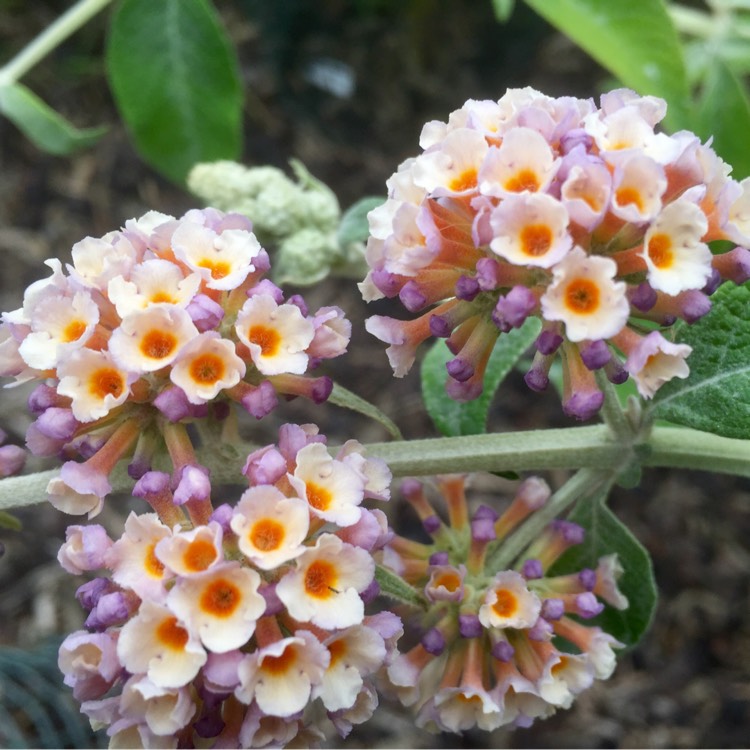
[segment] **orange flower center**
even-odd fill
[[[644,208],[642,198],[640,192],[636,189],[632,187],[622,187],[617,190],[615,196],[618,206],[623,207],[629,205],[635,205],[639,211],[643,211]]]
[[[216,280],[224,278],[231,272],[231,265],[225,261],[219,261],[208,259],[204,259],[198,263],[198,267],[209,269],[212,278]]]
[[[495,591],[496,600],[492,607],[497,616],[506,618],[514,615],[518,609],[518,600],[516,596],[513,592],[506,589],[499,589]]]
[[[160,291],[153,294],[150,299],[150,302],[155,303],[162,303],[175,304],[177,301],[173,296],[163,291]]]
[[[281,337],[275,329],[267,327],[263,325],[253,325],[248,332],[248,340],[260,347],[263,356],[274,356],[278,352],[281,342]]]
[[[347,654],[346,641],[342,638],[328,644],[327,648],[330,654],[329,668],[333,667],[335,663],[341,659]]]
[[[107,395],[111,395],[117,398],[122,394],[125,386],[124,380],[122,374],[113,368],[102,368],[92,373],[89,378],[89,392],[94,396],[100,399],[104,399]]]
[[[510,192],[519,193],[524,191],[535,192],[539,190],[540,184],[536,173],[529,168],[520,170],[514,175],[506,181],[504,186],[506,190]]]
[[[434,584],[436,587],[441,586],[450,592],[454,592],[460,588],[461,582],[460,576],[453,572],[447,572],[435,577]]]
[[[188,633],[184,628],[177,624],[177,619],[174,617],[168,617],[161,622],[156,630],[156,637],[162,644],[172,650],[179,651],[183,650],[189,639]]]
[[[151,330],[142,339],[140,347],[142,353],[147,357],[158,360],[163,359],[171,355],[177,346],[177,338],[172,334],[164,331],[156,330]]]
[[[225,579],[217,579],[209,584],[204,590],[201,596],[199,605],[202,610],[216,617],[225,618],[231,616],[238,607],[241,601],[242,597],[240,589],[233,583]]]
[[[204,539],[195,539],[188,545],[183,554],[183,563],[185,568],[193,572],[205,571],[217,557],[217,553],[214,544]]]
[[[262,519],[255,523],[249,535],[249,539],[256,549],[266,552],[275,550],[279,548],[285,536],[284,526],[276,520],[270,519]]]
[[[469,168],[449,182],[448,188],[453,191],[458,192],[475,188],[477,184],[477,170],[474,168]]]
[[[164,573],[165,565],[155,556],[155,550],[156,542],[154,542],[147,549],[143,562],[145,570],[154,578],[162,578]]]
[[[285,673],[293,667],[297,660],[297,656],[296,649],[290,645],[285,649],[283,653],[278,656],[264,656],[261,667],[262,670],[276,675]]]
[[[86,325],[85,322],[78,320],[73,320],[67,324],[62,333],[62,341],[65,343],[76,341],[83,335],[86,329]]]
[[[674,255],[671,249],[672,245],[670,237],[665,234],[656,234],[650,240],[648,244],[648,255],[653,264],[660,269],[670,268],[674,260]]]
[[[578,314],[593,314],[599,307],[600,290],[596,283],[588,279],[576,279],[568,284],[565,294],[565,303],[569,310]]]
[[[224,360],[216,354],[207,353],[197,356],[191,363],[189,369],[191,378],[198,383],[206,385],[211,385],[217,382],[224,376],[225,368]]]
[[[308,502],[314,509],[321,511],[326,511],[331,505],[333,498],[332,493],[324,487],[311,482],[306,482],[306,491]]]
[[[553,236],[551,229],[546,225],[542,224],[525,226],[521,232],[520,239],[522,251],[527,255],[533,257],[539,257],[545,255],[549,250],[552,244]]]
[[[338,579],[336,568],[332,563],[322,560],[316,560],[308,568],[305,574],[304,584],[306,592],[311,596],[321,599],[327,599],[337,593],[335,587],[337,583]]]

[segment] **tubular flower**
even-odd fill
[[[654,131],[667,109],[663,100],[622,89],[603,95],[598,109],[592,100],[548,97],[531,88],[509,90],[499,101],[469,101],[445,122],[426,123],[419,142],[424,152],[405,161],[387,182],[388,199],[368,215],[370,226],[367,259],[370,271],[359,287],[366,301],[396,297],[409,312],[422,314],[408,321],[375,314],[366,321],[367,331],[389,345],[386,352],[397,377],[407,374],[420,344],[432,336],[445,338],[454,358],[447,362],[447,393],[459,402],[479,396],[485,368],[498,337],[535,316],[543,324],[526,382],[534,391],[546,388],[555,355],[562,359],[565,413],[582,420],[591,417],[603,403],[592,372],[600,369],[616,384],[634,375],[641,395],[649,399],[664,381],[689,375],[683,348],[679,367],[661,368],[658,378],[644,378],[617,339],[645,338],[657,328],[662,335],[679,318],[692,323],[711,309],[708,296],[723,278],[740,284],[748,278],[749,251],[743,247],[713,256],[708,243],[720,239],[748,245],[750,225],[746,220],[750,181],[737,182],[729,177],[730,168],[693,134],[684,131],[671,136]]]
[[[130,458],[129,474],[136,479],[146,473],[165,446],[173,465],[173,484],[180,484],[196,523],[205,523],[205,498],[198,499],[188,481],[197,467],[186,425],[196,420],[237,419],[230,406],[235,403],[259,419],[275,408],[278,393],[290,398],[301,395],[321,403],[333,388],[329,378],[306,375],[323,360],[345,353],[352,328],[339,308],[328,306],[310,314],[299,295],[286,300],[281,290],[264,277],[270,263],[245,216],[209,209],[189,211],[179,219],[152,211],[125,223],[124,229],[76,243],[66,269],[55,259],[47,261],[53,275],[27,287],[21,308],[3,314],[0,324],[0,375],[15,377],[15,382],[43,381],[28,403],[37,418],[27,433],[27,444],[34,454],[84,458],[80,466],[70,459],[61,475],[51,481],[47,493],[55,506],[69,513],[96,515],[109,488],[107,477],[118,460]]]
[[[599,627],[585,623],[603,611],[605,603],[623,610],[629,603],[616,584],[622,570],[614,554],[601,558],[597,567],[563,575],[550,570],[565,550],[584,541],[584,529],[565,520],[554,521],[512,561],[513,568],[497,570],[493,560],[502,555],[504,541],[522,522],[543,507],[551,493],[545,483],[536,477],[525,480],[502,515],[483,505],[470,515],[465,494],[465,476],[439,476],[435,482],[447,506],[448,522],[436,511],[423,484],[413,479],[405,480],[401,491],[415,510],[432,542],[422,544],[396,535],[385,549],[382,561],[425,597],[426,603],[422,617],[410,615],[415,645],[392,661],[387,671],[390,687],[400,700],[415,711],[417,725],[432,731],[460,732],[475,727],[489,731],[505,725],[522,727],[571,705],[576,695],[599,679],[608,679],[615,666],[615,650],[623,645]]]
[[[216,507],[206,524],[192,522],[184,506],[174,504],[174,490],[167,475],[148,471],[136,484],[136,492],[159,512],[128,516],[122,537],[113,541],[100,525],[71,526],[58,558],[69,573],[99,573],[77,591],[78,602],[87,610],[86,629],[67,636],[59,651],[59,665],[82,708],[92,721],[107,726],[113,744],[124,741],[160,748],[178,737],[180,747],[263,747],[275,736],[275,744],[316,740],[332,729],[345,737],[353,726],[368,719],[376,706],[375,685],[395,653],[395,643],[402,631],[400,619],[390,612],[365,615],[365,603],[377,594],[373,557],[391,537],[383,516],[362,506],[363,499],[387,499],[391,473],[382,461],[366,457],[357,443],[349,440],[332,459],[315,425],[282,425],[278,444],[263,447],[249,456],[244,470],[250,485],[235,504]],[[299,467],[325,466],[346,476],[346,488],[358,520],[346,527],[320,517],[302,480],[294,480]],[[321,448],[326,455],[311,462],[310,447]]]

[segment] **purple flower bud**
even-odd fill
[[[218,303],[206,295],[202,294],[197,294],[188,305],[186,309],[197,329],[201,332],[215,329],[219,326],[224,316],[224,310]]]
[[[287,299],[287,303],[296,306],[300,311],[304,317],[307,317],[309,311],[306,303],[303,297],[298,294],[294,294]]]
[[[75,597],[81,606],[88,611],[92,610],[96,605],[99,599],[103,594],[113,590],[114,584],[110,579],[102,577],[97,577],[85,583],[78,588],[75,594]]]
[[[597,575],[595,571],[589,568],[585,568],[579,572],[578,579],[582,586],[588,591],[592,591],[596,585]]]
[[[380,594],[381,588],[378,582],[373,578],[369,585],[362,591],[360,593],[360,597],[365,605],[375,600]]]
[[[536,392],[542,392],[549,386],[549,377],[543,370],[533,367],[524,375],[524,380],[527,386],[532,390]]]
[[[555,353],[563,342],[563,337],[552,330],[546,329],[540,333],[535,342],[535,347],[540,354],[547,356]]]
[[[28,398],[27,404],[29,409],[33,414],[38,415],[58,403],[60,399],[55,388],[45,384],[40,384],[32,391]]]
[[[604,340],[591,341],[588,345],[581,345],[579,348],[581,358],[586,368],[592,371],[602,368],[611,360],[612,356],[611,351]]]
[[[474,516],[475,519],[489,519],[494,523],[498,519],[499,515],[495,509],[485,504],[480,504],[475,513]]]
[[[71,410],[66,408],[54,407],[50,407],[40,414],[35,423],[39,431],[44,435],[55,440],[67,441],[73,437],[80,424],[75,418]]]
[[[523,564],[521,571],[521,574],[527,579],[539,579],[543,577],[544,572],[540,560],[536,559],[527,559]]]
[[[507,663],[511,661],[515,653],[515,650],[511,644],[503,640],[498,641],[492,646],[491,651],[492,656],[499,661]]]
[[[224,534],[232,534],[230,523],[234,513],[232,506],[227,503],[223,503],[214,509],[210,517],[210,522],[217,522],[222,528]]]
[[[595,595],[589,591],[578,595],[575,599],[576,611],[582,618],[589,619],[595,617],[603,611],[604,605],[598,601]]]
[[[427,299],[420,289],[418,284],[414,280],[410,280],[402,287],[399,293],[399,298],[405,308],[411,312],[419,311],[427,305]]]
[[[518,285],[512,288],[507,295],[500,297],[492,314],[492,320],[501,330],[505,330],[506,326],[512,328],[520,327],[537,306],[537,300],[533,293],[526,287]]]
[[[565,612],[565,606],[563,600],[556,598],[550,598],[544,600],[542,604],[541,616],[547,620],[557,620],[561,618]]]
[[[604,396],[602,392],[597,390],[576,392],[563,404],[563,410],[566,415],[582,421],[589,419],[597,413],[603,404]]]
[[[421,640],[421,644],[428,653],[434,656],[438,656],[443,653],[446,647],[446,640],[441,631],[437,628],[433,627],[425,633]]]
[[[261,294],[271,296],[278,305],[282,304],[284,300],[283,291],[269,279],[263,279],[246,292],[248,297],[252,297]]]
[[[125,621],[130,616],[130,609],[127,597],[122,591],[115,591],[110,593],[102,594],[98,599],[95,606],[91,611],[85,621],[85,626],[89,629],[95,631],[102,631],[111,626]]]
[[[277,614],[284,610],[284,605],[278,597],[276,591],[276,583],[262,583],[257,591],[264,597],[266,604],[266,608],[263,614],[265,616],[272,616]]]
[[[589,151],[593,144],[593,137],[583,128],[571,128],[560,137],[560,150],[562,154],[567,154],[577,147],[582,146],[585,151]]]
[[[251,485],[273,484],[287,473],[287,460],[275,446],[268,445],[249,454],[242,471],[247,478]]]
[[[499,277],[500,267],[498,262],[493,258],[484,257],[477,261],[476,266],[476,280],[481,290],[486,291],[491,291],[497,288],[499,284]]]
[[[436,533],[441,527],[441,522],[440,518],[436,515],[432,515],[424,519],[422,523],[424,529],[428,534],[432,535]]]
[[[22,447],[15,445],[5,445],[0,448],[0,477],[6,477],[14,475],[20,472],[23,468],[25,464],[27,456],[27,451]]]
[[[712,262],[714,267],[718,270],[722,278],[729,280],[740,286],[750,279],[750,250],[744,247],[738,246],[729,252],[713,256]]]
[[[83,495],[92,494],[102,499],[111,492],[111,487],[107,476],[94,470],[85,464],[80,464],[73,461],[67,461],[61,468],[59,477],[65,484],[76,492]]]
[[[708,296],[697,290],[690,290],[680,293],[679,298],[681,305],[681,317],[689,324],[694,323],[705,315],[710,311],[712,304]]]
[[[585,536],[585,531],[583,527],[573,522],[559,519],[552,522],[552,527],[556,533],[560,534],[565,542],[570,545],[577,545],[583,543]]]
[[[537,510],[545,505],[551,494],[551,489],[545,480],[541,478],[532,476],[526,479],[519,485],[514,499],[524,503],[530,510]]]
[[[716,291],[722,282],[722,277],[718,270],[714,268],[712,268],[710,276],[701,291],[705,294],[710,296]]]
[[[166,388],[153,400],[153,404],[171,423],[175,423],[192,415],[192,407],[184,391],[177,386],[172,385]]]
[[[443,565],[449,565],[449,556],[447,551],[439,551],[434,553],[430,556],[428,561],[430,565],[434,566]]]
[[[526,631],[528,637],[532,640],[542,642],[549,641],[553,633],[553,627],[548,621],[541,617],[540,617],[534,625]]]
[[[377,270],[373,270],[371,274],[371,278],[374,285],[382,292],[385,297],[392,298],[396,296],[400,289],[400,282],[397,276],[382,269]]]
[[[457,357],[446,363],[446,368],[450,377],[459,382],[464,382],[468,380],[474,375],[475,369],[471,363],[459,357]]]
[[[657,293],[647,282],[643,282],[637,287],[629,291],[628,297],[632,306],[642,312],[647,312],[653,308],[657,301]]]
[[[476,278],[461,275],[455,285],[455,294],[458,299],[468,301],[472,301],[480,293],[480,287]]]
[[[194,500],[203,501],[209,498],[211,490],[209,475],[209,470],[201,466],[188,464],[182,467],[179,474],[173,496],[173,500],[176,505],[181,505]]]
[[[614,384],[617,385],[621,384],[627,381],[629,377],[629,373],[621,362],[614,358],[605,366],[605,373],[609,381]]]
[[[429,319],[429,327],[432,335],[439,338],[446,338],[451,335],[452,329],[450,325],[442,315],[433,314]]]
[[[270,413],[277,406],[278,400],[275,389],[269,381],[263,380],[258,386],[244,394],[241,399],[241,405],[246,411],[257,419],[261,419]]]
[[[459,615],[459,631],[462,637],[467,638],[475,638],[481,636],[483,632],[483,627],[477,615],[465,613]]]
[[[136,483],[132,490],[133,496],[145,499],[160,496],[164,493],[169,491],[171,480],[170,475],[164,472],[156,471],[149,471],[144,474]]]
[[[479,543],[487,543],[497,538],[497,536],[494,525],[494,519],[490,517],[476,514],[471,521],[471,533],[472,541]]]

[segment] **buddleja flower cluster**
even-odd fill
[[[266,446],[249,455],[243,471],[250,485],[234,506],[220,505],[205,524],[193,524],[174,500],[167,474],[149,471],[137,482],[135,494],[146,499],[159,513],[130,514],[120,538],[113,541],[100,525],[70,526],[58,559],[69,573],[100,571],[104,573],[80,587],[76,596],[88,613],[85,629],[67,636],[60,649],[58,664],[94,726],[106,726],[113,747],[256,747],[315,744],[332,725],[344,737],[353,726],[368,719],[377,705],[374,676],[392,659],[396,642],[402,631],[400,619],[388,611],[366,617],[363,605],[378,593],[373,555],[391,536],[383,512],[362,507],[364,498],[389,499],[390,472],[381,460],[364,458],[359,443],[348,441],[333,458],[316,427],[286,424],[280,430],[278,444]]]
[[[282,291],[263,276],[269,268],[269,258],[253,234],[251,222],[244,216],[209,209],[189,211],[180,219],[152,211],[101,238],[87,238],[72,247],[72,262],[65,270],[56,258],[46,261],[53,275],[28,287],[21,309],[3,314],[0,329],[0,373],[21,382],[44,380],[28,400],[36,419],[27,433],[27,445],[37,455],[82,456],[86,462],[68,461],[47,489],[54,506],[70,514],[97,514],[111,488],[109,476],[117,461],[132,454],[129,470],[134,479],[144,475],[166,443],[172,461],[175,500],[192,504],[196,520],[206,521],[207,472],[197,464],[185,424],[205,418],[224,420],[234,402],[259,419],[276,407],[277,394],[308,397],[319,403],[327,398],[333,385],[328,377],[309,378],[304,374],[322,361],[345,352],[352,328],[338,307],[325,307],[310,315],[301,296],[285,299]]]
[[[369,214],[368,276],[360,286],[366,300],[397,296],[408,311],[429,310],[413,320],[401,321],[380,315],[369,318],[366,329],[389,345],[387,354],[397,377],[407,373],[419,344],[431,336],[444,337],[454,357],[447,363],[447,393],[456,400],[470,400],[480,395],[485,367],[498,337],[537,315],[543,324],[526,382],[534,391],[547,388],[551,363],[559,355],[563,366],[564,410],[576,418],[587,419],[600,408],[603,398],[593,375],[599,369],[615,384],[632,376],[641,395],[649,399],[666,380],[687,377],[690,346],[670,342],[662,330],[679,319],[692,323],[710,310],[709,295],[724,278],[740,283],[750,277],[750,253],[743,247],[715,256],[706,244],[717,239],[750,244],[750,181],[732,181],[729,167],[690,131],[667,135],[654,130],[667,111],[664,100],[620,89],[603,95],[599,109],[591,100],[548,97],[530,88],[509,90],[499,101],[469,101],[444,122],[427,122],[419,140],[424,153],[405,161],[388,181],[389,200]]]
[[[525,727],[572,704],[574,697],[598,679],[608,679],[615,667],[615,650],[623,645],[599,627],[585,623],[603,611],[605,602],[620,610],[629,606],[626,597],[618,590],[617,580],[622,571],[615,554],[600,558],[597,567],[563,575],[551,574],[550,569],[565,550],[584,541],[584,529],[569,521],[555,520],[521,553],[511,569],[498,568],[494,561],[508,535],[545,505],[550,495],[549,487],[539,478],[526,479],[503,514],[483,504],[471,515],[465,497],[465,476],[442,476],[434,482],[447,507],[448,523],[435,509],[422,482],[405,480],[401,491],[417,513],[432,542],[426,544],[396,535],[386,549],[385,562],[424,595],[426,602],[423,618],[409,617],[417,643],[393,661],[386,672],[402,703],[415,711],[417,725],[432,731],[461,732],[475,726],[488,731],[507,725]]]

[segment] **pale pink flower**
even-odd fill
[[[525,579],[515,571],[504,571],[497,574],[491,583],[485,594],[478,613],[479,619],[484,627],[509,628],[521,629],[533,626],[539,616],[541,609],[541,601],[537,595],[528,589]]]
[[[639,344],[630,351],[625,363],[625,367],[635,380],[639,393],[645,398],[651,398],[662,385],[675,377],[685,379],[689,374],[689,368],[685,360],[693,350],[688,344],[676,344],[669,341],[658,331],[654,331],[640,340]]]
[[[237,562],[227,562],[201,574],[179,579],[167,596],[167,607],[193,632],[198,634],[204,646],[211,651],[221,653],[242,647],[254,633],[257,620],[263,613],[266,607],[265,599],[257,592],[261,581],[259,574],[253,569],[243,567]]]
[[[304,551],[303,542],[308,533],[310,513],[308,504],[302,499],[295,497],[286,497],[273,485],[261,485],[250,488],[244,492],[235,509],[230,524],[233,532],[237,535],[239,549],[252,563],[263,570],[271,570],[297,557]]]
[[[170,380],[185,392],[188,401],[194,404],[202,404],[215,398],[222,390],[236,385],[245,375],[246,366],[243,360],[237,356],[234,343],[222,338],[216,331],[207,331],[196,336],[182,348],[170,372]]]
[[[306,350],[314,338],[315,330],[312,322],[306,319],[298,307],[292,304],[278,304],[272,296],[265,294],[251,296],[245,303],[236,318],[235,330],[240,340],[249,348],[252,361],[260,372],[265,375],[275,375],[283,373],[303,374],[309,365]]]
[[[187,687],[171,688],[156,685],[147,677],[140,675],[134,675],[123,685],[120,703],[120,713],[130,721],[145,723],[151,732],[160,737],[173,737],[191,721],[196,711],[196,706]]]
[[[477,175],[489,148],[486,140],[480,132],[466,128],[458,128],[448,133],[444,139],[432,149],[417,157],[412,167],[414,184],[438,196],[461,194],[477,189]]]
[[[142,603],[137,615],[130,620],[122,627],[117,644],[117,653],[121,663],[131,673],[146,674],[153,684],[161,688],[179,688],[191,682],[206,661],[207,656],[196,634],[192,633],[167,607],[147,599]]]
[[[313,686],[320,684],[330,659],[328,651],[310,631],[298,630],[293,636],[276,641],[247,656],[239,666],[240,685],[235,692],[237,699],[247,704],[254,700],[262,711],[271,716],[290,717],[302,710],[310,699]]]
[[[123,669],[117,656],[115,637],[110,632],[94,633],[83,631],[76,631],[66,637],[60,646],[58,656],[58,667],[64,675],[64,683],[72,688],[75,698],[80,701],[90,700],[101,697],[109,690],[120,675]]]
[[[364,616],[364,605],[360,595],[372,582],[374,574],[374,562],[370,554],[364,550],[347,544],[332,534],[322,534],[316,541],[315,546],[308,548],[295,560],[296,568],[285,575],[277,584],[276,594],[286,607],[290,615],[301,622],[311,622],[319,627],[328,629],[343,628],[360,623]]]
[[[157,543],[154,549],[156,557],[173,572],[178,575],[187,577],[205,572],[212,569],[223,562],[224,554],[222,543],[223,534],[221,525],[215,522],[211,522],[207,525],[200,525],[188,530],[177,530],[170,536],[165,535]]]

